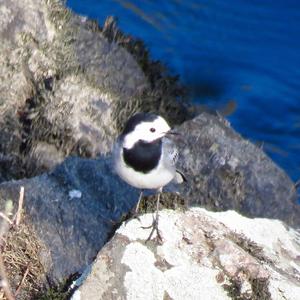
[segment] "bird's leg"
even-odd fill
[[[159,189],[157,197],[156,207],[156,211],[155,216],[153,219],[153,224],[147,227],[142,227],[145,228],[152,228],[151,232],[146,241],[147,242],[150,240],[154,232],[156,231],[156,239],[158,243],[160,243],[162,242],[162,238],[160,232],[158,228],[159,214],[160,194],[161,196],[162,189]]]
[[[139,207],[143,194],[143,190],[141,190],[139,198],[137,204],[135,208],[134,215],[137,216],[138,214]]]
[[[127,221],[125,222],[127,222],[132,219],[138,219],[140,221],[139,215],[138,212],[140,203],[143,196],[143,190],[141,190],[138,201],[135,207],[129,212]]]

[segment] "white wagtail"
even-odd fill
[[[185,179],[182,173],[176,169],[176,163],[178,159],[178,152],[176,147],[172,140],[167,137],[173,134],[176,134],[162,117],[151,113],[137,113],[128,120],[123,131],[118,138],[115,144],[114,151],[114,166],[117,173],[122,179],[132,186],[141,189],[140,197],[136,206],[135,213],[137,214],[139,204],[141,200],[144,189],[154,189],[158,190],[156,206],[156,215],[151,226],[152,230],[147,240],[150,240],[155,230],[157,234],[157,239],[162,240],[158,228],[158,215],[160,196],[163,187],[175,178],[176,183],[181,183]]]

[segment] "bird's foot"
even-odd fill
[[[149,226],[142,226],[143,229],[148,229],[152,228],[150,234],[146,240],[146,243],[151,240],[151,239],[155,231],[156,233],[156,240],[157,244],[162,244],[163,240],[160,232],[158,228],[158,216],[155,217],[157,218],[153,218],[153,221],[151,225]]]

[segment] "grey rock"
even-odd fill
[[[149,66],[148,76],[138,63],[139,55],[131,55],[125,47],[128,43],[134,50],[134,43],[119,32],[110,17],[103,30],[96,24],[86,18],[74,14],[63,5],[62,1],[57,0],[37,1],[33,0],[17,1],[0,1],[0,36],[1,40],[0,55],[0,179],[6,180],[33,176],[52,169],[71,154],[87,157],[95,157],[109,152],[122,120],[146,103],[149,110],[164,107],[169,103],[169,107],[183,107],[173,100],[178,99],[177,80],[172,79],[171,87],[165,88],[163,85],[165,78],[161,70],[155,71],[150,62],[145,59],[142,47],[136,47],[143,57],[145,65]],[[148,77],[151,72],[157,74],[157,80],[151,77],[151,85]],[[163,100],[161,96],[163,90],[167,93],[173,89]],[[116,37],[110,40],[107,36]]]
[[[172,299],[176,300],[191,299],[219,300],[232,299],[284,299],[295,300],[299,298],[300,286],[300,266],[299,262],[300,240],[300,233],[296,231],[277,220],[259,219],[249,219],[240,215],[233,211],[218,213],[209,212],[199,208],[193,208],[184,213],[165,210],[160,213],[160,220],[159,227],[164,241],[159,245],[152,241],[144,243],[150,231],[142,228],[140,222],[133,220],[119,228],[111,241],[105,245],[90,268],[90,273],[72,296],[72,300],[141,299]],[[146,214],[141,217],[141,223],[145,226],[152,223],[152,214]]]
[[[220,116],[203,113],[192,120],[186,122],[178,129],[184,138],[179,144],[181,156],[180,164],[188,179],[188,183],[182,187],[182,194],[190,205],[199,205],[217,211],[233,209],[249,217],[265,217],[284,220],[288,224],[296,227],[300,227],[300,207],[296,202],[298,197],[294,184],[284,171],[279,167],[265,154],[263,150],[243,138],[231,128],[228,122]]]
[[[88,20],[73,14],[63,6],[61,2],[56,0],[42,1],[27,0],[25,1],[1,1],[0,19],[2,24],[0,32],[1,43],[0,50],[1,63],[0,80],[0,113],[2,117],[0,121],[0,152],[4,157],[0,161],[4,179],[24,177],[24,173],[29,176],[51,169],[71,153],[94,157],[99,153],[103,154],[109,152],[116,132],[116,125],[113,114],[117,98],[126,102],[137,95],[137,90],[143,90],[147,85],[146,78],[135,60],[126,50],[114,43],[109,43],[101,33],[90,29]],[[9,159],[18,169],[7,168],[4,162]]]
[[[17,2],[12,0],[0,0],[1,8],[1,17],[0,35],[2,40],[4,39],[16,44],[18,41],[18,35],[23,32],[34,32],[38,38],[44,40],[51,39],[49,27],[49,22],[47,25],[47,12],[48,11],[44,10],[46,1],[43,1],[40,6],[36,5],[35,1],[29,0],[25,0],[21,2]],[[24,7],[29,8],[25,10]]]
[[[93,259],[101,248],[113,234],[116,227],[124,216],[134,205],[138,198],[138,191],[132,188],[120,180],[116,174],[112,173],[110,158],[103,158],[96,160],[81,159],[73,157],[68,159],[51,173],[24,180],[8,182],[0,185],[0,208],[2,212],[5,200],[10,199],[14,201],[14,209],[17,210],[20,186],[24,186],[25,190],[24,211],[23,220],[32,225],[43,249],[40,258],[50,282],[61,282],[76,272],[81,272]]]

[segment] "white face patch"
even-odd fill
[[[171,129],[167,122],[161,117],[159,116],[158,118],[151,122],[143,122],[139,124],[135,127],[134,131],[126,135],[123,142],[123,147],[127,148],[128,149],[132,148],[135,143],[139,140],[142,140],[147,142],[151,142],[157,139],[161,138]]]

